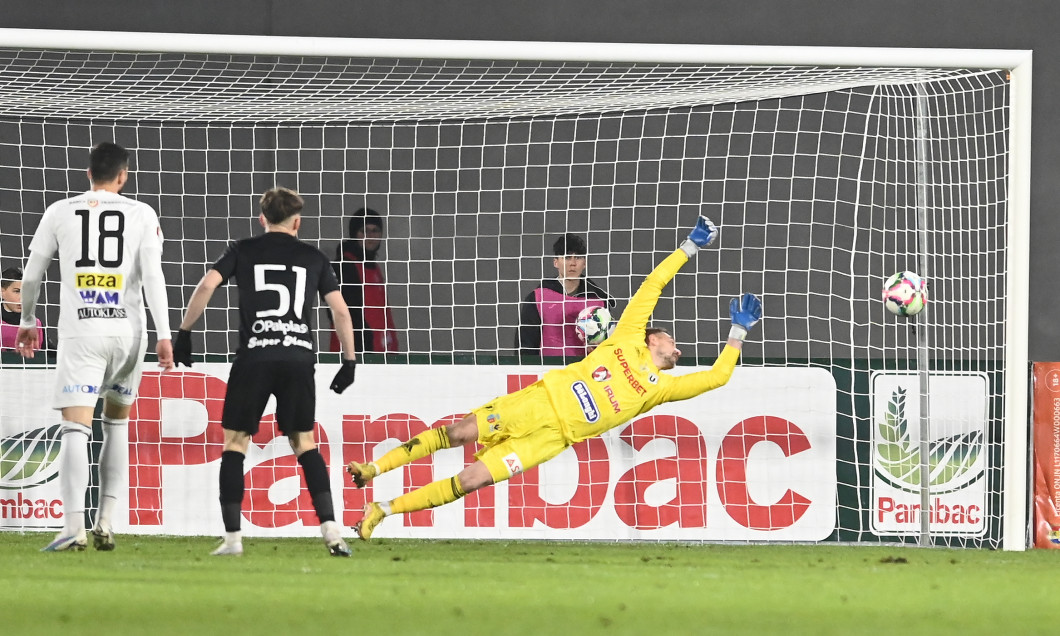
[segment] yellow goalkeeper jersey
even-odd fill
[[[583,360],[545,374],[543,381],[566,437],[572,443],[597,436],[663,403],[687,399],[724,385],[730,378],[739,356],[739,349],[726,346],[711,369],[676,377],[662,372],[653,362],[645,340],[645,329],[663,289],[689,258],[679,248],[659,264],[644,281],[627,306],[612,335]]]

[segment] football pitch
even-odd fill
[[[385,636],[396,634],[847,634],[870,633],[933,634],[1053,634],[1056,630],[1056,582],[1060,577],[1060,551],[1015,552],[828,545],[705,545],[545,542],[377,540],[369,544],[353,541],[354,556],[347,559],[330,557],[318,539],[246,539],[244,557],[209,557],[217,539],[201,537],[120,536],[114,552],[39,553],[53,534],[0,532],[0,579],[5,598],[2,632],[13,635],[52,634],[338,634]]]

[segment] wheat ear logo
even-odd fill
[[[58,459],[60,451],[59,424],[51,427],[26,431],[13,436],[0,439],[0,489],[17,489],[40,485],[52,480],[57,476],[59,467]]]
[[[900,387],[892,392],[884,418],[877,422],[878,440],[875,448],[876,472],[877,476],[892,487],[911,493],[919,492],[921,485],[921,463],[919,443],[912,442],[906,416],[906,390]],[[929,442],[929,489],[932,495],[941,495],[959,490],[979,477],[983,471],[982,467],[971,473],[983,449],[983,431],[976,430]]]

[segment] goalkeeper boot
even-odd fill
[[[328,521],[321,524],[320,528],[326,546],[332,556],[343,557],[348,557],[352,555],[352,552],[341,536],[341,530],[338,524],[334,521]]]
[[[242,556],[243,552],[243,547],[241,542],[230,542],[224,539],[221,544],[214,550],[210,554],[213,556]]]
[[[93,544],[95,549],[101,551],[111,551],[115,549],[115,543],[113,531],[109,528],[97,524],[91,531],[93,538]]]
[[[364,517],[353,527],[363,541],[369,541],[374,530],[385,517],[384,511],[378,503],[372,502],[365,506],[364,511]]]
[[[85,550],[87,543],[87,538],[83,531],[79,534],[64,536],[60,533],[55,539],[41,550],[43,552],[73,551],[81,551]]]
[[[362,464],[351,461],[348,465],[346,469],[352,478],[355,484],[359,488],[364,488],[366,484],[379,474],[378,469],[374,463],[368,463]]]

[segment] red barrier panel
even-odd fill
[[[1033,366],[1033,421],[1034,425],[1033,448],[1035,478],[1034,493],[1034,547],[1060,549],[1060,362],[1036,362]]]

